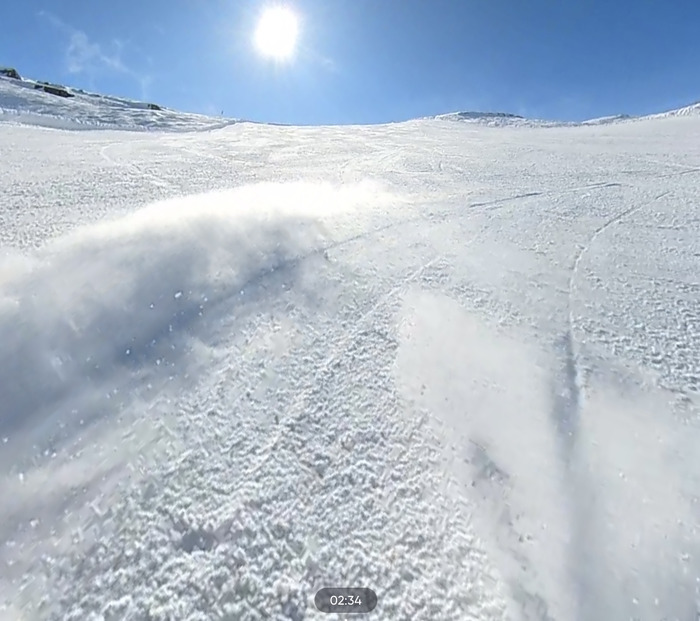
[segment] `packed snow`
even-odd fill
[[[309,128],[267,126],[110,104],[106,97],[59,99],[8,78],[0,81],[0,618],[28,620],[321,619],[312,598],[323,586],[369,586],[379,595],[373,619],[516,621],[696,620],[700,604],[700,110],[574,125],[492,122],[509,117],[465,113],[382,126]]]

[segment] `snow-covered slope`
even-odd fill
[[[312,598],[324,586],[366,586],[379,595],[375,619],[568,621],[694,619],[698,612],[700,565],[700,324],[697,301],[700,290],[700,117],[691,115],[574,127],[501,127],[423,120],[381,127],[292,128],[239,124],[206,132],[59,131],[16,124],[12,112],[0,134],[0,618],[30,620],[321,619]],[[115,120],[112,104],[98,102],[96,117]],[[15,110],[33,109],[37,94],[29,89]]]
[[[700,116],[700,102],[683,108],[646,116],[637,117],[626,114],[621,114],[595,118],[579,122],[567,121],[556,121],[526,118],[521,116],[507,113],[479,112],[457,112],[437,115],[427,118],[449,121],[459,121],[465,123],[496,127],[522,127],[553,128],[601,125],[634,121],[673,117],[678,116]]]
[[[691,105],[675,110],[673,110],[655,115],[653,115],[649,118],[662,118],[680,116],[700,116],[700,101]]]
[[[63,129],[108,129],[191,131],[218,128],[233,124],[235,120],[174,111],[169,109],[149,109],[149,104],[122,98],[96,94],[61,86],[71,97],[62,97],[39,90],[41,83],[34,80],[24,79],[18,80],[0,75],[0,122],[11,122]]]

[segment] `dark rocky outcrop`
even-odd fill
[[[515,114],[500,112],[482,112],[465,111],[453,113],[455,117],[461,119],[523,119],[523,117]]]
[[[66,98],[74,97],[74,94],[68,91],[67,88],[59,85],[56,85],[45,82],[37,82],[34,87],[36,89],[42,90],[47,93],[58,96]]]
[[[156,104],[152,103],[148,103],[147,105],[147,109],[152,110],[158,111],[162,110],[162,107]]]
[[[7,67],[0,67],[0,75],[6,77],[12,78],[14,79],[21,80],[21,76],[16,69]]]

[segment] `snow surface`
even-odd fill
[[[202,132],[208,122],[171,112],[161,131],[65,131],[16,123],[52,114],[62,128],[78,124],[82,109],[27,89],[25,103],[0,118],[0,595],[0,618],[29,620],[321,619],[312,597],[322,586],[368,586],[380,596],[373,618],[432,620],[696,620],[700,596],[700,316],[700,115],[689,114],[573,127],[493,127],[434,119],[374,127],[301,128],[238,124]],[[125,112],[94,103],[100,123],[117,127]],[[2,80],[4,103],[23,87]]]

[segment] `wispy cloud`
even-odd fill
[[[146,98],[148,88],[151,82],[151,77],[136,70],[124,61],[123,55],[126,44],[118,39],[114,39],[108,43],[101,43],[91,39],[85,32],[67,23],[50,12],[41,10],[38,14],[41,18],[46,20],[67,37],[67,44],[64,55],[66,69],[70,74],[85,75],[93,79],[106,73],[117,73],[130,77],[139,83],[142,97]]]
[[[339,73],[340,69],[336,61],[329,57],[312,49],[307,48],[303,50],[304,61],[310,62],[319,67],[323,70],[330,73]]]
[[[332,59],[328,57],[318,55],[318,60],[319,64],[326,70],[333,73],[339,73],[339,68],[336,62]]]

